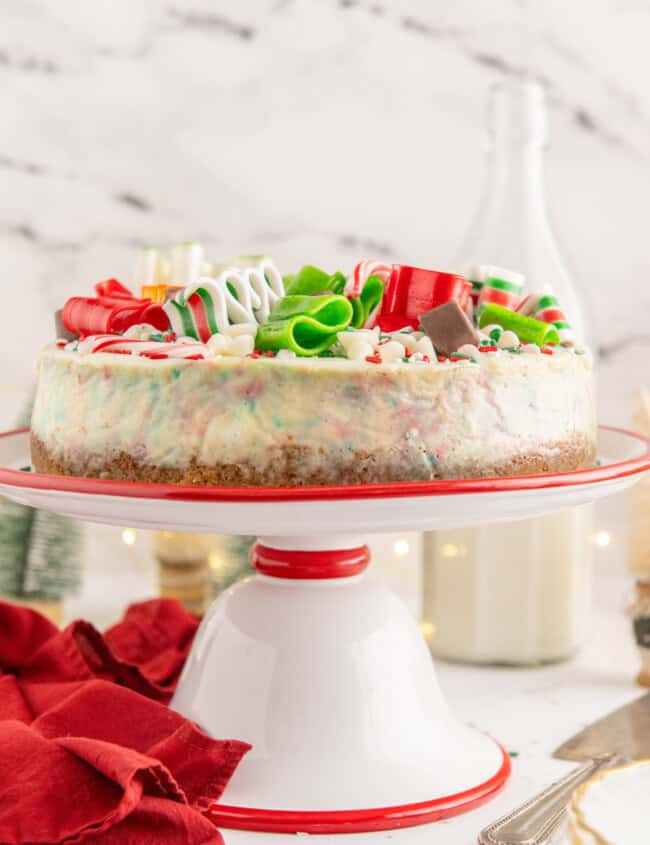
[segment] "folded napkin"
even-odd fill
[[[61,631],[31,609],[0,602],[0,843],[6,845],[86,842],[90,845],[156,845],[219,843],[222,837],[202,814],[219,797],[249,745],[236,740],[214,740],[195,725],[167,707],[199,621],[174,600],[161,599],[130,606],[123,620],[103,635],[87,622],[76,621]]]

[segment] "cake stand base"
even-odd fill
[[[254,746],[237,769],[220,802],[209,815],[219,826],[265,831],[319,833],[381,830],[429,822],[471,809],[494,795],[506,781],[510,768],[508,755],[489,737],[456,721],[442,698],[426,643],[409,611],[394,594],[369,582],[364,571],[370,558],[367,547],[354,537],[265,538],[256,544],[253,559],[259,574],[224,593],[214,604],[202,624],[171,705],[213,736],[243,739]]]

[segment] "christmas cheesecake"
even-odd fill
[[[516,276],[493,268],[483,273],[482,291],[458,275],[364,261],[349,278],[308,267],[284,279],[268,259],[245,260],[227,267],[207,265],[197,245],[182,245],[173,252],[171,276],[160,253],[149,251],[140,259],[138,278],[144,294],[139,299],[113,280],[97,285],[95,298],[68,300],[59,319],[59,340],[42,352],[32,426],[32,457],[35,470],[53,473],[166,483],[269,486],[421,480],[539,473],[579,469],[594,464],[595,425],[591,356],[566,336],[568,327],[558,307],[524,297]]]

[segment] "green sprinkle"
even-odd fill
[[[180,378],[181,374],[181,369],[175,366],[172,370],[172,378],[176,380]]]
[[[26,472],[30,472],[32,471],[31,466],[24,466],[20,468],[20,471]]]
[[[517,751],[509,750],[508,753],[511,758],[516,758],[519,756],[519,752]]]

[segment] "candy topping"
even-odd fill
[[[230,323],[262,323],[268,319],[271,309],[284,295],[284,285],[280,273],[270,260],[264,258],[257,267],[242,269],[230,268],[225,270],[215,279],[204,276],[181,290],[164,308],[174,331],[206,342],[214,334],[226,331]]]
[[[479,335],[460,305],[456,300],[451,300],[420,315],[420,322],[426,334],[430,339],[438,354],[449,355],[468,343],[476,348],[479,342]]]
[[[482,328],[492,323],[497,323],[505,330],[510,330],[518,337],[521,342],[529,342],[534,343],[541,347],[546,344],[558,344],[560,340],[557,330],[554,326],[516,312],[495,303],[490,303],[484,307],[480,314],[478,325]]]
[[[257,347],[263,350],[291,349],[299,356],[315,356],[332,346],[338,332],[342,331],[349,325],[353,315],[353,308],[348,299],[335,293],[320,296],[298,295],[288,295],[278,302],[269,316],[269,320],[258,328],[256,343]]]
[[[92,298],[80,297],[72,297],[66,302],[62,311],[62,321],[65,328],[70,334],[83,336],[100,333],[118,333],[126,331],[130,326],[140,323],[148,323],[163,331],[169,327],[169,320],[161,306],[148,299],[138,299],[116,279],[110,279],[95,285],[96,297]]]
[[[575,340],[573,331],[558,303],[556,297],[550,294],[545,294],[541,296],[531,295],[524,298],[515,310],[520,313],[532,317],[543,322],[552,324],[558,331],[560,342],[566,344],[572,344]]]
[[[472,285],[462,276],[433,270],[394,264],[387,285],[383,303],[377,321],[383,331],[394,331],[407,326],[417,329],[420,323],[420,318],[422,314],[451,301],[455,301],[463,312],[466,308]]]

